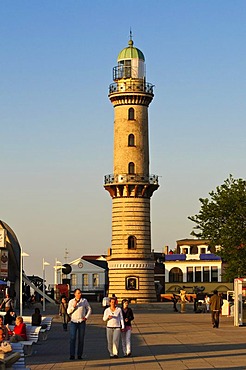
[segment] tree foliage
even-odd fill
[[[190,235],[210,240],[210,248],[213,252],[216,246],[221,246],[221,250],[217,252],[226,264],[225,274],[225,278],[231,280],[236,277],[246,276],[246,181],[242,179],[234,179],[232,175],[227,178],[222,185],[217,187],[215,191],[209,192],[210,198],[200,199],[201,205],[200,212],[193,216],[187,217],[196,224],[193,229]]]

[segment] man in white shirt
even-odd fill
[[[83,359],[82,358],[83,351],[86,322],[92,311],[90,306],[87,300],[82,297],[82,293],[80,289],[76,289],[74,292],[75,298],[69,301],[68,306],[67,313],[71,316],[70,331],[70,360],[75,360],[76,338],[78,332],[78,338],[77,355],[79,360]]]

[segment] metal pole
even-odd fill
[[[45,270],[44,257],[43,260],[43,311],[45,311]]]
[[[20,279],[19,296],[20,294],[19,301],[19,312],[21,317],[23,313],[23,286],[22,288],[23,282],[23,270],[22,272],[23,268],[23,260],[22,251],[22,247],[20,247]]]
[[[56,288],[57,282],[57,257],[55,260],[54,276],[54,284]]]

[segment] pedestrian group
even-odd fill
[[[112,297],[107,300],[108,307],[104,310],[103,319],[107,324],[106,327],[106,332],[108,348],[110,358],[118,358],[120,339],[121,338],[124,357],[128,357],[131,356],[131,324],[134,317],[132,309],[129,306],[129,300],[125,298],[122,302],[122,307],[117,307],[118,301],[116,296],[112,294]],[[67,325],[70,320],[70,360],[75,360],[75,354],[78,360],[83,360],[83,355],[84,341],[86,326],[86,322],[92,311],[87,299],[82,298],[82,293],[80,289],[76,289],[74,292],[74,298],[67,303],[66,298],[63,296],[59,309],[59,315],[62,316],[63,322],[63,329],[67,332]]]

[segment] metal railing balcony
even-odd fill
[[[130,183],[147,183],[151,184],[158,185],[158,175],[154,175],[134,174],[110,174],[104,176],[104,184],[106,185],[111,184]]]
[[[154,85],[149,83],[144,82],[140,82],[139,80],[135,82],[133,81],[129,81],[117,83],[114,83],[110,84],[109,89],[109,94],[124,92],[140,92],[149,94],[153,95],[153,93]]]

